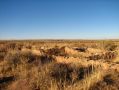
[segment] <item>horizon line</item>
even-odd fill
[[[119,40],[119,38],[101,38],[103,39],[98,38],[94,39],[93,37],[93,39],[89,38],[91,39],[81,38],[62,38],[64,39],[60,38],[44,38],[40,39],[36,38],[37,39],[0,39],[0,41],[18,41],[16,40],[20,41],[18,40],[22,41],[29,40],[27,41],[32,40]]]

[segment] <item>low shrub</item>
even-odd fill
[[[19,64],[28,63],[33,62],[35,60],[35,56],[30,52],[25,52],[15,51],[11,51],[9,52],[8,52],[4,59],[6,61],[7,61],[8,64],[12,67],[12,66],[15,67]]]
[[[119,88],[119,83],[118,85],[119,81],[119,76],[118,72],[115,72],[114,71],[110,72],[110,73],[105,75],[102,80],[94,84],[89,90],[118,90]]]
[[[51,76],[58,82],[60,83],[58,84],[62,86],[63,84],[66,85],[72,84],[75,83],[80,80],[84,79],[86,75],[88,75],[92,73],[94,69],[93,68],[92,66],[85,67],[81,65],[82,66],[78,65],[80,66],[76,66],[72,64],[62,64],[58,63],[60,64],[54,64],[54,66],[52,68],[51,72]]]
[[[57,47],[53,47],[55,48],[48,49],[46,52],[47,55],[51,55],[60,56],[65,56],[67,54],[59,48]]]
[[[110,51],[115,51],[117,47],[118,46],[114,43],[110,41],[111,42],[105,42],[104,45],[104,49]]]

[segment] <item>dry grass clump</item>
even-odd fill
[[[101,80],[93,85],[90,89],[91,90],[119,90],[119,73],[117,72],[111,71],[105,75],[102,79],[103,80]]]
[[[6,45],[0,45],[0,52],[7,52],[7,48]]]
[[[55,62],[55,58],[54,57],[50,55],[45,55],[45,54],[41,56],[40,57],[40,63],[43,64],[50,63],[51,62]]]
[[[115,59],[117,57],[118,53],[115,51],[113,52],[106,52],[104,55],[104,59],[106,60]]]
[[[13,82],[9,85],[8,86],[6,90],[33,90],[32,87],[32,85],[31,87],[28,81],[24,79],[25,80],[18,80]]]
[[[56,46],[56,47],[49,49],[46,51],[46,54],[49,55],[62,56],[66,56],[66,55],[65,51],[61,50],[63,48],[60,48]]]
[[[109,52],[99,53],[93,54],[87,58],[90,60],[101,60],[102,59],[106,61],[111,61],[117,58],[118,54],[116,51],[107,51]]]
[[[28,49],[31,49],[32,47],[32,46],[28,44],[29,45],[24,46]]]
[[[7,49],[9,49],[12,50],[10,49],[14,50],[16,46],[16,43],[14,42],[10,42],[6,44]]]
[[[72,64],[68,64],[58,63],[59,64],[54,64],[56,65],[52,66],[56,68],[53,68],[52,72],[52,76],[58,80],[61,81],[59,80],[63,81],[61,80],[66,81],[70,80],[68,81],[70,81],[78,79],[79,80],[83,79],[85,75],[83,74],[91,73],[93,68],[92,66],[86,67],[85,67],[81,65],[80,67],[80,65],[76,66]],[[72,78],[75,78],[71,75],[73,75],[76,74],[75,79]]]
[[[57,63],[59,64],[54,64],[54,66],[52,67],[56,67],[52,69],[51,74],[52,77],[57,81],[57,85],[59,89],[60,90],[64,90],[71,86],[73,87],[75,84],[76,83],[81,82],[81,81],[86,79],[86,77],[87,77],[94,73],[95,71],[95,67],[92,65],[90,65],[86,67],[82,65],[79,63],[79,65],[73,64],[67,64]],[[71,87],[70,89],[72,90]]]
[[[117,49],[117,45],[113,42],[111,41],[107,41],[106,43],[106,41],[102,44],[105,44],[103,46],[105,50],[111,51],[115,51]]]
[[[18,51],[9,51],[6,56],[5,55],[4,62],[3,60],[0,64],[0,74],[3,76],[7,76],[12,75],[16,72],[14,70],[18,69],[17,68],[17,67],[22,66],[28,64],[29,64],[34,61],[36,57],[30,53],[25,53]]]
[[[70,85],[65,89],[68,90],[90,90],[90,89],[93,85],[101,80],[102,80],[102,79],[105,74],[105,72],[101,69],[103,68],[99,66],[95,66],[95,69],[94,67],[95,71],[94,69],[93,72],[91,74],[87,74],[83,80],[82,78],[82,80],[77,82],[72,85]],[[95,89],[94,88],[94,90],[95,90]]]
[[[14,51],[9,51],[5,57],[4,60],[8,60],[6,61],[10,64],[14,64],[16,67],[17,64],[24,63],[29,63],[35,60],[35,56],[30,52],[26,52]]]
[[[21,44],[17,43],[15,49],[17,50],[21,50],[23,48],[23,44]]]
[[[1,44],[0,47],[0,60],[1,62],[4,58],[8,50],[7,45],[6,47],[6,43],[5,45]]]
[[[4,61],[3,60],[6,54],[6,52],[0,52],[0,61]]]

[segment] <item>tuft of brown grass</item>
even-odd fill
[[[118,90],[119,88],[119,84],[118,86],[119,80],[118,78],[119,76],[118,72],[111,71],[109,72],[107,74],[106,73],[104,77],[103,75],[103,78],[92,86],[91,88],[90,86],[90,90]]]
[[[110,41],[105,41],[104,43],[103,41],[103,46],[105,50],[111,51],[115,51],[117,48],[117,46],[114,42]]]

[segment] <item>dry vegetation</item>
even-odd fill
[[[35,41],[30,40],[32,41],[0,41],[0,90],[119,90],[119,53],[119,41],[117,40],[94,41],[90,41],[82,40],[84,41],[72,40],[45,40]]]

